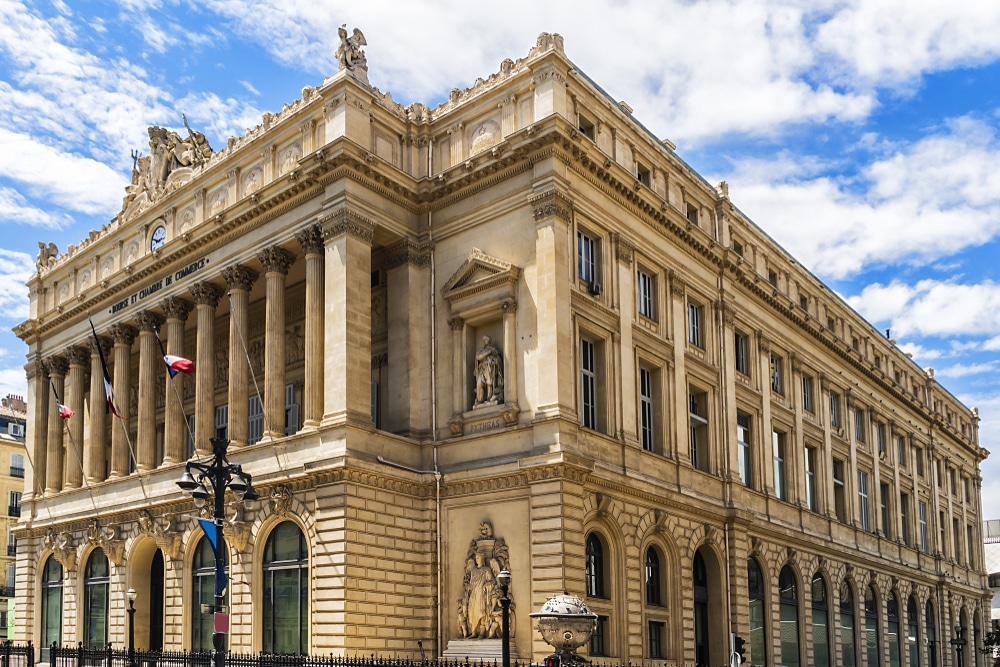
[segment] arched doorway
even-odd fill
[[[136,648],[154,650],[162,649],[164,638],[164,558],[162,552],[150,538],[136,545],[134,551],[129,559],[128,586],[136,591],[134,626]]]
[[[698,667],[708,667],[726,662],[728,658],[728,635],[725,630],[726,622],[720,564],[715,552],[706,546],[702,546],[695,554],[692,566],[692,572],[694,588],[695,654],[695,662]]]

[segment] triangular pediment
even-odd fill
[[[477,248],[473,248],[468,259],[460,266],[442,288],[443,297],[450,302],[479,293],[497,291],[497,297],[513,297],[520,269],[510,263],[489,255]]]

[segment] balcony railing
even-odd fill
[[[0,597],[10,598],[15,596],[15,588],[12,586],[0,586]]]
[[[16,555],[16,544],[8,544],[7,547],[7,555],[11,557],[17,556]]]
[[[20,517],[21,513],[21,505],[9,505],[8,510],[8,516],[13,517]]]
[[[10,476],[17,478],[24,478],[25,470],[23,467],[19,467],[11,466],[10,471]]]

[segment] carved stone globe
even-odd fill
[[[552,597],[545,603],[540,611],[528,615],[538,620],[537,627],[544,641],[555,649],[563,665],[588,664],[588,660],[575,654],[576,649],[588,642],[596,628],[598,616],[590,611],[583,600],[576,596],[565,594]]]

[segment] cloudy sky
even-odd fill
[[[618,100],[626,100],[647,128],[678,145],[678,153],[710,181],[729,180],[732,201],[881,330],[889,327],[902,348],[969,406],[980,407],[981,443],[996,454],[983,465],[985,518],[1000,518],[1000,168],[1000,2],[919,0],[662,0],[654,3],[616,0],[480,3],[455,0],[359,1],[130,0],[80,3],[0,1],[0,394],[25,392],[24,347],[9,330],[27,317],[26,278],[33,272],[38,240],[53,241],[62,251],[117,214],[132,165],[130,150],[147,150],[146,127],[154,124],[180,129],[182,113],[218,147],[301,93],[335,71],[336,29],[342,22],[365,31],[371,82],[405,104],[417,100],[433,106],[454,89],[498,70],[501,59],[523,57],[542,31],[561,33],[570,59]]]

